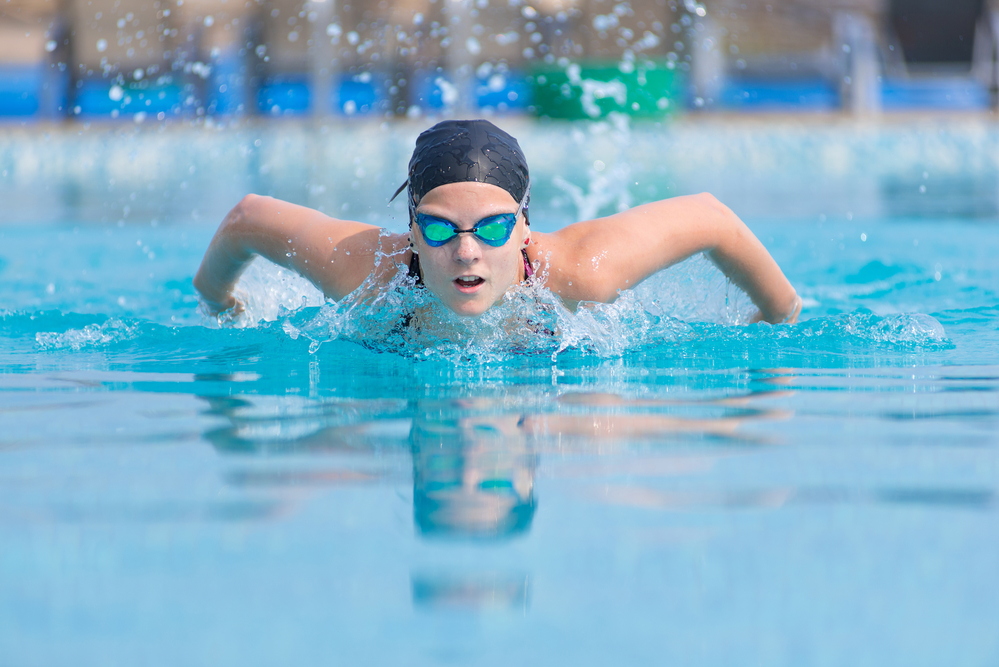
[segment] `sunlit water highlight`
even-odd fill
[[[990,219],[858,217],[851,221],[748,219],[806,301],[798,325],[745,324],[751,307],[704,258],[691,258],[605,305],[585,304],[573,314],[539,286],[520,289],[480,320],[457,320],[399,273],[390,290],[326,303],[310,284],[268,263],[257,262],[240,281],[247,312],[223,327],[200,312],[191,280],[216,223],[165,219],[0,225],[0,645],[15,664],[140,664],[241,665],[326,662],[353,664],[744,664],[993,664],[996,659],[999,457],[999,238]],[[542,184],[557,175],[591,194],[618,187],[539,168]],[[556,228],[570,218],[553,214],[538,227]],[[426,326],[401,326],[411,310]]]

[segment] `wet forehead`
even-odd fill
[[[519,205],[508,192],[494,185],[474,182],[444,184],[428,192],[417,207],[417,211],[445,219],[459,226],[473,226],[482,219],[502,213],[514,213]]]

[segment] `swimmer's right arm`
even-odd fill
[[[753,319],[776,323],[794,323],[801,312],[802,301],[764,245],[734,213],[708,193],[648,203],[608,217],[574,224],[548,235],[537,235],[532,251],[536,257],[550,257],[551,270],[548,285],[565,300],[612,302],[621,290],[633,287],[653,274],[701,251],[719,267],[726,277],[746,292],[759,311]]]
[[[339,299],[357,288],[374,267],[374,256],[379,244],[379,229],[372,225],[334,219],[315,210],[264,196],[247,195],[228,214],[213,237],[193,282],[212,312],[221,312],[237,305],[232,290],[240,276],[255,256],[259,255],[279,265],[296,271],[309,280],[329,298]]]

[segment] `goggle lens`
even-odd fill
[[[504,245],[509,239],[516,224],[516,214],[502,214],[481,220],[472,230],[459,230],[449,221],[420,213],[415,216],[417,224],[420,228],[426,242],[433,247],[440,247],[461,233],[471,233],[488,245],[496,247]]]
[[[432,222],[424,226],[422,230],[425,238],[430,241],[442,243],[447,241],[457,235],[454,228],[448,225],[437,222]]]
[[[476,235],[483,240],[489,242],[502,241],[504,244],[509,237],[510,231],[507,226],[501,222],[494,219],[494,220],[476,228]]]

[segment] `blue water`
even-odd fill
[[[242,185],[295,198],[295,174],[259,183],[259,165],[233,167],[224,197],[197,192],[151,205],[156,188],[98,195],[93,174],[47,181],[11,175],[18,156],[4,152],[4,192],[78,192],[78,197],[19,197],[0,227],[0,665],[544,664],[989,665],[999,660],[999,532],[999,237],[987,187],[994,169],[983,162],[939,175],[963,137],[920,139],[905,173],[880,170],[874,192],[832,177],[779,202],[805,175],[791,168],[767,190],[758,172],[752,189],[731,176],[742,162],[787,154],[798,133],[742,129],[746,156],[699,178],[674,165],[676,191],[716,180],[806,299],[800,324],[745,326],[746,301],[697,257],[656,277],[615,304],[571,313],[540,307],[537,295],[514,296],[496,317],[532,308],[556,329],[556,336],[488,337],[489,327],[466,323],[459,338],[394,336],[392,309],[358,299],[328,305],[306,284],[269,265],[255,265],[244,281],[249,316],[224,329],[199,312],[191,280],[228,197]],[[537,166],[539,229],[557,228],[581,209],[643,202],[648,190],[620,186],[660,167],[640,160],[622,172],[625,150],[588,172]],[[856,129],[817,128],[800,150],[828,155],[854,144]],[[109,148],[158,138],[98,134],[88,140]],[[373,183],[358,175],[359,192],[394,189],[388,172]],[[910,139],[889,125],[879,137],[889,148]],[[303,202],[323,178],[305,168]],[[115,159],[99,153],[93,159],[107,179]],[[386,165],[405,158],[374,142]],[[391,226],[398,220],[371,205],[372,217]],[[151,184],[170,193],[181,185],[166,177]],[[254,138],[230,132],[231,152]],[[167,162],[188,149],[167,141]],[[577,129],[549,129],[568,144]],[[320,191],[312,205],[340,206]],[[64,136],[55,153],[79,148]],[[602,125],[593,138],[624,130]]]

